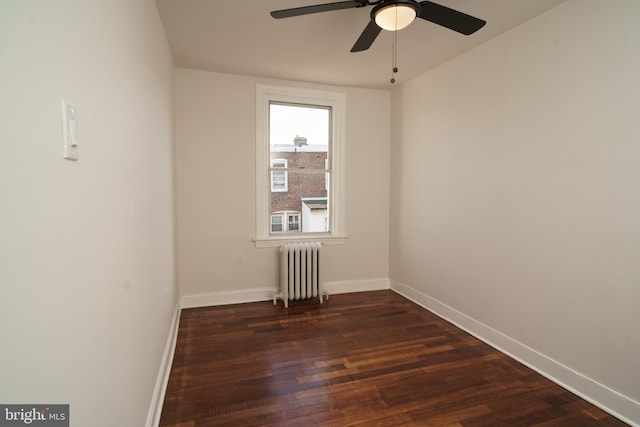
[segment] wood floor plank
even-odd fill
[[[445,321],[391,291],[377,291],[364,293],[335,295],[325,304],[305,302],[294,303],[287,309],[267,302],[191,309],[182,312],[175,352],[160,423],[161,427],[246,426],[385,426],[621,426],[625,424]]]

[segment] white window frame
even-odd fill
[[[271,159],[270,165],[272,169],[270,174],[271,180],[271,192],[288,192],[288,172],[283,170],[283,171],[274,170],[274,163],[284,163],[284,167],[283,165],[282,168],[286,169],[288,164],[287,159],[278,158]],[[273,177],[275,173],[284,173],[284,188],[280,189],[274,188],[274,181]]]
[[[256,247],[276,247],[289,242],[314,240],[327,244],[342,244],[346,241],[345,222],[346,213],[345,182],[345,135],[346,97],[344,93],[302,88],[283,87],[258,84],[256,88],[256,234],[254,240]],[[276,235],[270,234],[270,207],[271,187],[269,135],[269,106],[271,102],[325,106],[331,108],[331,136],[330,153],[332,178],[328,189],[329,213],[329,223],[332,229],[328,232]]]
[[[329,184],[330,180],[329,177],[329,173],[325,174],[325,190],[329,190]],[[325,159],[325,169],[329,169],[329,158]]]

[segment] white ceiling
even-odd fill
[[[347,9],[276,20],[270,16],[269,11],[332,2],[332,0],[156,0],[176,66],[218,72],[367,88],[391,89],[393,33],[382,31],[370,49],[362,52],[350,53],[351,48],[370,19],[369,14],[372,7]],[[417,18],[407,29],[398,32],[398,44],[396,85],[414,78],[557,5],[565,0],[440,0],[440,4],[486,20],[488,24],[474,34],[466,36]]]

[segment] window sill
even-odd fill
[[[279,247],[288,243],[309,242],[319,242],[325,245],[340,245],[344,244],[347,238],[346,236],[330,236],[324,235],[304,234],[306,235],[286,236],[272,236],[264,238],[254,238],[253,241],[256,248],[264,248]]]

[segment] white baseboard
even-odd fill
[[[323,285],[325,290],[329,295],[336,294],[381,290],[390,289],[390,282],[388,278],[380,278],[378,279],[371,279],[353,280],[341,281],[325,282]]]
[[[277,287],[271,288],[258,288],[229,291],[221,291],[204,294],[192,295],[185,295],[181,297],[181,308],[192,308],[221,305],[245,303],[265,301],[269,301],[273,299],[273,292]],[[330,295],[335,294],[390,289],[390,284],[389,279],[383,278],[381,279],[371,279],[340,281],[326,282],[323,285],[326,292]]]
[[[476,320],[432,297],[408,285],[395,281],[391,281],[390,286],[392,290],[414,302],[440,317],[450,322],[503,353],[508,355],[573,393],[599,407],[623,421],[633,426],[640,426],[640,403],[570,368]]]
[[[173,360],[179,326],[179,322],[181,309],[179,304],[176,304],[172,322],[169,331],[164,351],[154,389],[145,425],[147,427],[157,427],[159,424],[164,400]]]
[[[181,308],[191,308],[222,305],[245,303],[264,301],[272,300],[273,296],[272,291],[276,288],[254,288],[252,289],[234,290],[213,292],[205,294],[191,295],[185,295],[181,297]]]

